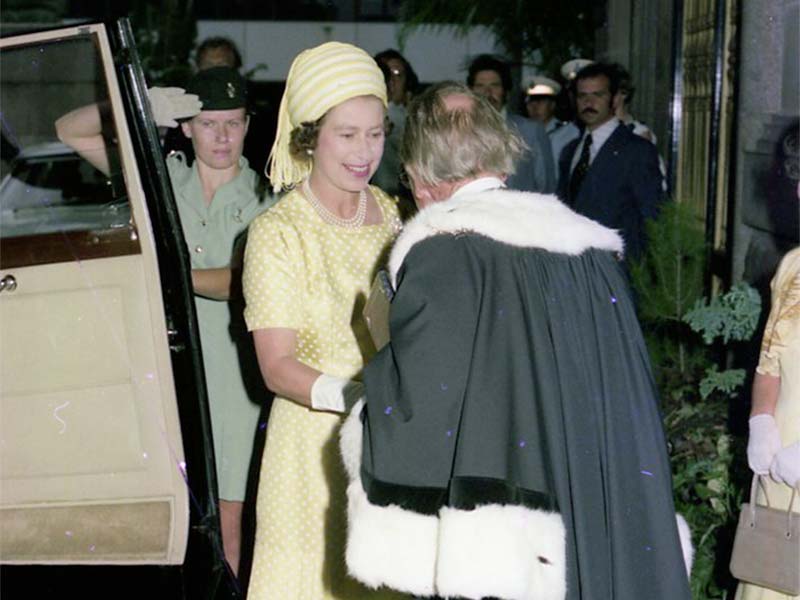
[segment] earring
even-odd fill
[[[309,149],[311,148],[307,149],[306,150],[306,154],[309,156],[313,156],[313,149]]]

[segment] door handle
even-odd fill
[[[17,281],[13,275],[6,275],[0,279],[0,292],[6,291],[13,292],[17,287]]]

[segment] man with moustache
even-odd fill
[[[556,164],[549,139],[542,124],[509,111],[506,105],[512,85],[511,73],[508,64],[492,56],[483,54],[475,58],[469,66],[467,84],[473,92],[486,98],[493,107],[503,115],[507,123],[523,140],[528,148],[518,162],[515,173],[510,175],[506,183],[509,188],[521,191],[548,193],[553,193],[556,189]]]
[[[611,65],[603,63],[593,63],[578,71],[575,80],[577,116],[585,126],[583,135],[566,146],[560,158],[558,196],[577,212],[620,232],[624,240],[626,259],[637,259],[643,252],[646,245],[645,221],[657,216],[659,206],[664,198],[657,152],[653,144],[636,135],[615,116],[615,100],[619,86],[619,71]]]

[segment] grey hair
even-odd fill
[[[515,164],[527,148],[520,136],[509,128],[504,117],[484,98],[475,94],[465,85],[454,82],[443,82],[430,87],[412,101],[408,109],[408,115],[399,155],[405,167],[428,186],[472,178],[481,173],[493,173],[506,176],[515,173]],[[444,102],[445,98],[456,95],[464,96],[471,100],[469,107],[448,109]]]

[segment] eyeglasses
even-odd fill
[[[405,168],[401,166],[398,177],[400,184],[404,187],[409,190],[413,190],[412,182],[410,177]]]

